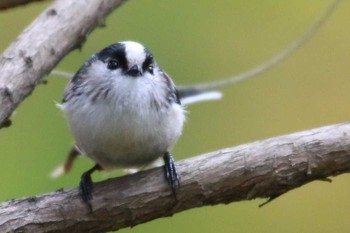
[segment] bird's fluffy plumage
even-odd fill
[[[65,112],[77,146],[81,152],[91,158],[104,169],[109,169],[121,167],[139,167],[149,164],[170,150],[176,142],[181,134],[185,118],[185,113],[179,102],[177,92],[170,78],[163,72],[159,68],[155,62],[151,53],[140,44],[133,42],[121,42],[108,47],[91,57],[77,73],[65,90],[64,101],[59,107]],[[136,77],[128,75],[128,70],[135,65],[140,68],[141,75]],[[112,60],[117,64],[118,68],[109,65]]]

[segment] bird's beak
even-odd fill
[[[139,65],[133,65],[130,69],[126,71],[126,74],[131,76],[136,77],[141,76],[143,74],[142,69]]]

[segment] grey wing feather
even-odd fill
[[[168,101],[171,102],[175,102],[181,105],[181,103],[178,90],[176,88],[172,80],[169,75],[162,71],[161,73],[165,80],[169,90],[168,97]]]
[[[85,80],[85,76],[87,72],[88,67],[91,66],[92,63],[97,60],[97,57],[95,53],[94,55],[90,57],[78,71],[73,77],[65,89],[64,96],[62,102],[63,103],[67,102],[70,99],[74,96],[81,95],[82,93],[81,87],[81,83]]]

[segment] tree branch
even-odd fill
[[[8,123],[9,118],[17,106],[32,92],[35,87],[42,79],[44,75],[48,74],[57,63],[68,53],[74,49],[80,47],[89,33],[96,27],[102,25],[106,16],[114,9],[123,3],[126,0],[103,0],[99,1],[91,0],[80,0],[76,1],[66,0],[61,0],[56,2],[49,7],[29,26],[20,35],[0,57],[0,127]]]
[[[329,176],[333,176],[350,171],[350,123],[344,123],[278,137],[220,150],[178,162],[178,166],[182,179],[181,186],[177,193],[177,202],[165,181],[162,168],[157,168],[97,183],[95,186],[92,213],[79,199],[77,189],[64,190],[19,200],[13,200],[0,204],[0,232],[105,232],[139,224],[158,218],[172,215],[178,212],[197,207],[260,198],[275,198],[291,190],[314,180],[324,180]]]
[[[15,7],[22,5],[25,5],[29,3],[34,2],[45,1],[43,0],[1,0],[0,3],[0,10],[3,10]]]

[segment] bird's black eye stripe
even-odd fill
[[[112,59],[108,61],[107,68],[110,70],[114,70],[118,68],[119,67],[119,63],[116,59]]]
[[[122,43],[117,43],[109,46],[103,49],[99,52],[96,55],[97,59],[106,63],[106,67],[110,70],[121,69],[125,70],[127,69],[127,65],[125,49],[125,45]]]

